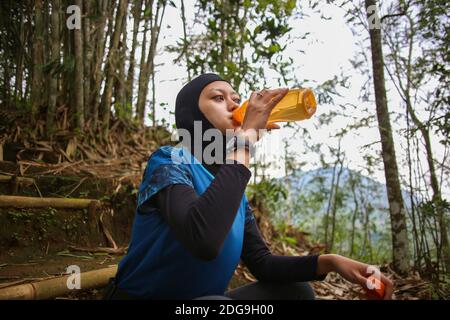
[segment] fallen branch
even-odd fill
[[[66,275],[63,276],[47,280],[8,287],[0,289],[0,300],[24,299],[33,300],[51,299],[60,296],[64,296],[78,289],[69,289],[67,284],[69,277],[73,277],[73,275]],[[107,285],[111,277],[114,277],[117,271],[117,265],[111,267],[92,271],[86,272],[80,274],[81,290],[84,290],[103,287]]]
[[[108,241],[113,248],[114,249],[118,249],[118,247],[113,238],[111,232],[110,232],[106,223],[103,218],[104,211],[103,213],[102,211],[99,218],[102,229]]]
[[[111,248],[105,247],[97,247],[91,248],[83,247],[71,246],[68,248],[72,251],[88,252],[95,253],[100,253],[117,254],[117,255],[126,253],[128,249],[128,246],[126,247]]]
[[[25,185],[30,185],[34,183],[34,179],[30,178],[22,177],[11,176],[5,175],[0,175],[0,183],[10,183],[14,178],[17,182],[17,183]]]
[[[51,207],[55,208],[78,209],[87,209],[91,202],[99,200],[91,199],[78,199],[56,198],[46,198],[32,197],[14,196],[10,196],[0,195],[0,207],[30,208],[36,208]]]

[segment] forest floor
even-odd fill
[[[148,157],[157,146],[167,144],[169,136],[153,130],[148,138],[145,133],[124,134],[125,127],[120,123],[111,129],[113,136],[106,145],[93,147],[91,143],[69,136],[62,140],[54,142],[18,139],[3,149],[4,158],[0,162],[0,195],[11,195],[44,198],[48,197],[59,198],[92,199],[101,200],[102,206],[93,217],[86,209],[69,209],[0,207],[0,290],[27,283],[49,279],[66,275],[68,265],[78,265],[82,272],[100,269],[117,264],[123,255],[98,252],[98,248],[112,248],[127,249],[134,215],[137,189]],[[308,234],[290,227],[281,234],[265,215],[255,210],[255,216],[262,234],[273,253],[281,255],[308,255],[323,252],[323,244],[310,242]],[[415,273],[407,277],[401,277],[395,274],[387,264],[379,268],[395,281],[394,299],[434,299],[432,285]],[[332,300],[365,299],[361,289],[332,272],[325,280],[312,283],[317,299]],[[244,265],[239,264],[229,284],[229,290],[256,280]],[[55,299],[101,299],[103,287],[54,296]],[[281,240],[286,236],[295,239],[295,245]],[[86,251],[79,251],[74,246],[83,247]],[[11,137],[18,134],[11,132]]]

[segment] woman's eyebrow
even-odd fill
[[[209,91],[219,91],[223,93],[226,93],[226,91],[218,88],[213,88]],[[233,91],[231,92],[232,96],[233,94],[239,96],[240,98],[240,96],[237,92]]]

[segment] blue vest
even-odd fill
[[[132,232],[131,241],[127,255],[120,261],[116,278],[117,286],[132,295],[150,299],[192,299],[196,297],[208,295],[223,295],[234,272],[239,262],[242,249],[245,220],[253,219],[247,199],[244,194],[234,222],[226,238],[220,254],[213,260],[207,261],[196,258],[185,249],[175,237],[174,233],[162,217],[158,209],[150,206],[146,201],[163,188],[171,184],[185,184],[191,186],[200,196],[208,187],[215,177],[185,148],[178,148],[164,145],[154,152],[148,161],[138,193],[138,202]]]

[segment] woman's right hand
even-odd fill
[[[254,92],[251,94],[242,125],[242,131],[254,142],[258,141],[260,138],[259,130],[267,129],[267,121],[273,109],[283,98],[287,94],[289,90],[288,88],[282,88],[278,89],[263,89],[260,93]],[[268,129],[275,129],[280,128],[276,125],[272,124]]]

